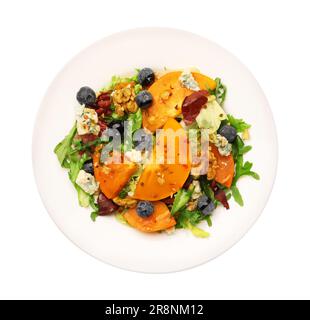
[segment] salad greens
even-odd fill
[[[251,127],[251,125],[246,123],[243,119],[238,119],[233,117],[232,115],[228,114],[227,116],[230,124],[234,127],[237,131],[238,132],[242,133],[243,132]]]
[[[66,167],[65,161],[67,156],[71,150],[71,147],[73,139],[77,131],[76,122],[74,125],[67,136],[59,143],[57,145],[54,150],[60,163],[62,167]]]
[[[190,73],[184,82],[176,71],[167,74],[161,84],[161,78],[157,79],[157,75],[151,68],[143,68],[130,77],[113,76],[110,82],[97,93],[89,87],[81,87],[76,96],[81,108],[81,112],[67,136],[55,147],[54,151],[61,166],[67,169],[69,178],[77,192],[80,206],[92,208],[90,217],[94,222],[100,216],[114,213],[118,221],[146,232],[169,231],[175,227],[189,230],[199,238],[208,238],[210,234],[197,226],[204,220],[210,228],[214,211],[220,204],[229,209],[228,200],[232,197],[238,205],[243,206],[244,202],[237,185],[240,177],[249,176],[259,180],[259,175],[252,170],[253,164],[245,159],[245,155],[253,148],[243,142],[249,138],[250,125],[243,120],[226,113],[223,106],[227,95],[227,88],[220,78],[208,79],[208,83],[213,89],[201,90],[203,85],[199,83],[199,78]],[[209,169],[199,176],[187,165],[172,164],[171,167],[141,163],[141,158],[147,158],[156,141],[155,132],[167,125],[174,129],[180,127],[187,135],[187,145],[197,142],[197,152],[201,152],[203,145],[200,141],[205,133],[209,138]],[[114,143],[110,131],[114,134],[117,129],[120,142],[117,148],[117,155],[121,155],[121,159],[129,160],[125,166],[110,166],[105,160],[104,150],[108,158],[112,150],[107,148]],[[140,145],[133,148],[132,138],[135,133],[135,142],[146,142],[137,138],[144,133],[151,136],[150,149],[146,150]],[[175,81],[190,90],[186,98],[173,90]],[[176,111],[176,104],[181,105],[181,114]],[[154,81],[158,81],[154,90],[149,88],[153,85]],[[125,120],[131,128],[125,127]]]
[[[242,197],[238,188],[237,187],[237,181],[243,176],[250,176],[257,180],[259,180],[259,176],[256,172],[252,171],[251,170],[253,165],[252,163],[247,161],[244,164],[244,154],[251,150],[253,148],[250,146],[245,146],[244,142],[242,140],[238,135],[237,137],[233,144],[233,155],[235,163],[235,175],[232,183],[231,190],[232,195],[235,201],[242,207],[244,203]]]
[[[178,212],[176,228],[182,228],[191,230],[194,235],[200,237],[208,237],[209,233],[197,227],[197,226],[201,221],[206,220],[206,217],[202,215],[200,211],[196,210],[195,211],[191,211],[184,209]]]
[[[122,83],[128,83],[133,82],[136,84],[138,84],[138,79],[139,69],[136,69],[136,73],[131,77],[124,77],[118,76],[116,75],[112,76],[110,83],[106,86],[99,91],[109,91],[114,90],[116,86]],[[138,88],[140,87],[136,87]],[[138,90],[140,89],[136,89]]]
[[[213,90],[211,90],[208,86],[207,89],[211,95],[215,95],[217,101],[221,106],[223,105],[226,98],[226,94],[227,90],[226,86],[223,84],[220,78],[215,78],[216,86],[217,87]]]
[[[132,122],[132,133],[133,133],[142,127],[142,113],[141,109],[138,109],[138,111],[134,113],[129,114],[129,115],[127,120]]]
[[[78,197],[79,205],[83,207],[88,207],[90,203],[92,196],[85,192],[81,187],[76,184],[76,180],[79,172],[82,168],[85,162],[90,159],[87,153],[83,153],[83,155],[78,155],[77,153],[78,149],[73,149],[74,143],[74,138],[76,134],[77,129],[75,124],[66,137],[55,147],[54,151],[62,167],[69,169],[68,175],[70,180],[73,184],[78,193]],[[82,149],[87,148],[85,145]]]
[[[171,209],[171,214],[173,215],[179,211],[184,208],[189,201],[193,192],[193,190],[190,190],[180,189],[177,193],[174,200],[173,205]]]

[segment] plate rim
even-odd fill
[[[238,243],[249,231],[261,216],[263,213],[269,201],[273,191],[278,172],[279,150],[279,144],[277,128],[274,116],[267,97],[259,83],[249,68],[233,53],[217,43],[200,34],[179,28],[165,27],[138,27],[136,28],[124,29],[101,38],[83,48],[66,62],[54,76],[48,87],[46,89],[39,106],[35,114],[32,135],[31,149],[32,159],[32,169],[36,187],[43,205],[49,216],[62,234],[73,244],[88,255],[94,258],[98,261],[102,262],[110,266],[123,270],[137,273],[150,274],[165,274],[186,271],[206,264],[219,257]],[[126,33],[133,33],[143,31],[162,31],[169,31],[187,34],[189,36],[198,37],[202,40],[208,42],[229,54],[232,57],[248,72],[255,81],[266,102],[266,108],[268,109],[271,122],[273,126],[274,140],[275,147],[274,154],[274,163],[275,165],[272,179],[268,193],[268,195],[262,208],[259,213],[248,226],[246,230],[235,241],[212,257],[194,265],[167,271],[147,271],[137,270],[126,267],[104,260],[83,248],[67,235],[61,227],[56,221],[46,204],[43,194],[39,187],[39,179],[35,164],[35,134],[38,129],[39,118],[43,110],[43,104],[50,90],[56,82],[57,79],[76,58],[103,41],[115,38]]]

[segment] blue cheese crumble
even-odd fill
[[[215,140],[215,145],[218,149],[219,153],[223,156],[229,156],[232,151],[232,144],[228,143],[228,140],[223,136],[219,134],[217,134]]]
[[[80,170],[77,177],[76,182],[77,185],[87,193],[91,195],[92,195],[98,190],[99,186],[99,185],[96,181],[93,175],[90,174],[83,170]]]
[[[98,116],[95,110],[90,108],[85,107],[81,112],[77,114],[77,131],[79,135],[91,134],[98,135],[100,131],[100,127],[98,124]]]
[[[182,86],[189,89],[193,91],[199,91],[200,89],[199,85],[198,84],[194,78],[191,72],[185,71],[181,74],[179,80]]]

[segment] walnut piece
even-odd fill
[[[130,113],[134,113],[137,111],[138,107],[135,101],[135,97],[134,86],[131,84],[126,85],[128,86],[114,90],[111,96],[112,96],[113,103],[115,107],[115,111],[118,116],[123,116],[126,112]]]
[[[137,202],[138,201],[132,198],[128,197],[127,197],[123,199],[119,197],[115,197],[114,199],[113,197],[113,202],[119,206],[128,208],[132,208],[136,206]]]
[[[208,165],[207,178],[209,180],[213,180],[215,177],[218,166],[216,158],[211,150],[211,147],[209,147],[208,153],[209,167]]]

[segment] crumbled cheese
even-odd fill
[[[187,88],[194,91],[199,91],[200,89],[199,85],[198,84],[194,78],[191,72],[185,71],[181,74],[181,75],[179,79],[183,87]]]
[[[219,153],[223,156],[229,156],[231,154],[232,150],[232,146],[229,142],[227,145],[223,147],[219,147],[218,149]]]
[[[79,135],[91,134],[98,135],[100,130],[100,126],[98,124],[98,116],[95,110],[90,108],[85,108],[78,114],[77,115],[77,131]]]
[[[90,174],[83,170],[80,170],[77,177],[76,182],[76,184],[82,188],[85,192],[91,195],[95,193],[97,190],[99,186],[99,185],[96,181],[93,175]]]
[[[202,194],[202,193],[199,181],[195,180],[194,180],[191,185],[192,188],[194,188],[191,199],[193,199],[194,200],[199,198]]]
[[[218,149],[219,153],[223,156],[228,156],[232,151],[232,146],[225,137],[219,134],[209,135],[209,138],[211,142],[215,144],[215,145]]]

